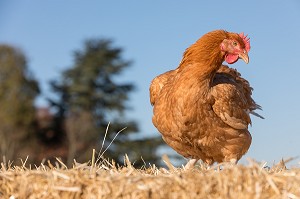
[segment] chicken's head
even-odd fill
[[[248,53],[250,49],[250,38],[247,38],[247,34],[245,37],[244,33],[237,34],[235,33],[229,33],[228,36],[228,38],[224,39],[220,45],[221,50],[224,54],[225,58],[225,60],[228,64],[232,64],[235,63],[239,58],[243,59],[248,65],[249,59]]]

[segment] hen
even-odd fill
[[[153,116],[152,120],[154,125],[162,135],[163,140],[177,152],[183,156],[192,159],[187,165],[193,165],[200,159],[210,165],[216,162],[229,162],[236,163],[246,153],[250,146],[252,138],[248,130],[248,125],[251,124],[249,113],[262,117],[253,111],[260,108],[251,97],[252,89],[247,80],[243,79],[237,71],[222,64],[225,61],[230,64],[235,63],[239,58],[248,63],[249,61],[248,53],[250,49],[250,40],[243,34],[232,33],[222,30],[218,30],[207,33],[186,50],[178,67],[174,70],[169,71],[160,75],[153,79],[150,88],[150,101],[153,106]]]

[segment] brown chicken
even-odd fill
[[[262,117],[253,111],[260,108],[251,97],[252,89],[247,80],[243,79],[237,71],[222,64],[225,61],[230,64],[235,63],[239,58],[249,63],[248,51],[250,50],[250,40],[243,34],[232,33],[222,30],[217,30],[208,33],[203,36],[186,50],[182,60],[178,67],[174,70],[169,71],[156,77],[152,82],[150,88],[150,101],[153,106],[153,123],[162,135],[163,140],[177,152],[183,156],[192,159],[187,165],[193,165],[200,159],[210,165],[216,162],[229,162],[236,163],[246,153],[250,146],[251,142],[251,136],[248,130],[248,125],[251,124],[249,113]]]

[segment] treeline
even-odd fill
[[[131,64],[131,62],[122,58],[122,49],[113,46],[112,41],[104,39],[92,39],[86,41],[81,49],[74,51],[74,62],[70,68],[62,72],[60,78],[50,82],[52,90],[55,95],[54,99],[48,99],[49,107],[35,107],[34,103],[36,98],[40,93],[39,84],[30,71],[24,53],[18,49],[8,45],[0,45],[0,154],[4,161],[20,162],[19,158],[25,160],[28,155],[27,163],[39,164],[44,160],[53,161],[57,156],[70,166],[74,159],[78,162],[85,162],[91,159],[92,149],[102,152],[106,150],[103,157],[113,159],[118,163],[123,163],[124,154],[127,153],[130,159],[137,166],[144,165],[143,161],[158,165],[161,158],[157,154],[157,149],[163,144],[160,137],[140,139],[132,139],[133,135],[138,133],[138,124],[134,121],[125,119],[125,112],[128,108],[129,95],[135,88],[132,83],[116,81]],[[105,137],[105,141],[102,147],[102,142]]]

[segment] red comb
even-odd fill
[[[250,49],[250,38],[247,38],[248,35],[244,35],[244,33],[240,33],[239,36],[242,38],[245,45],[245,48],[248,53]]]

